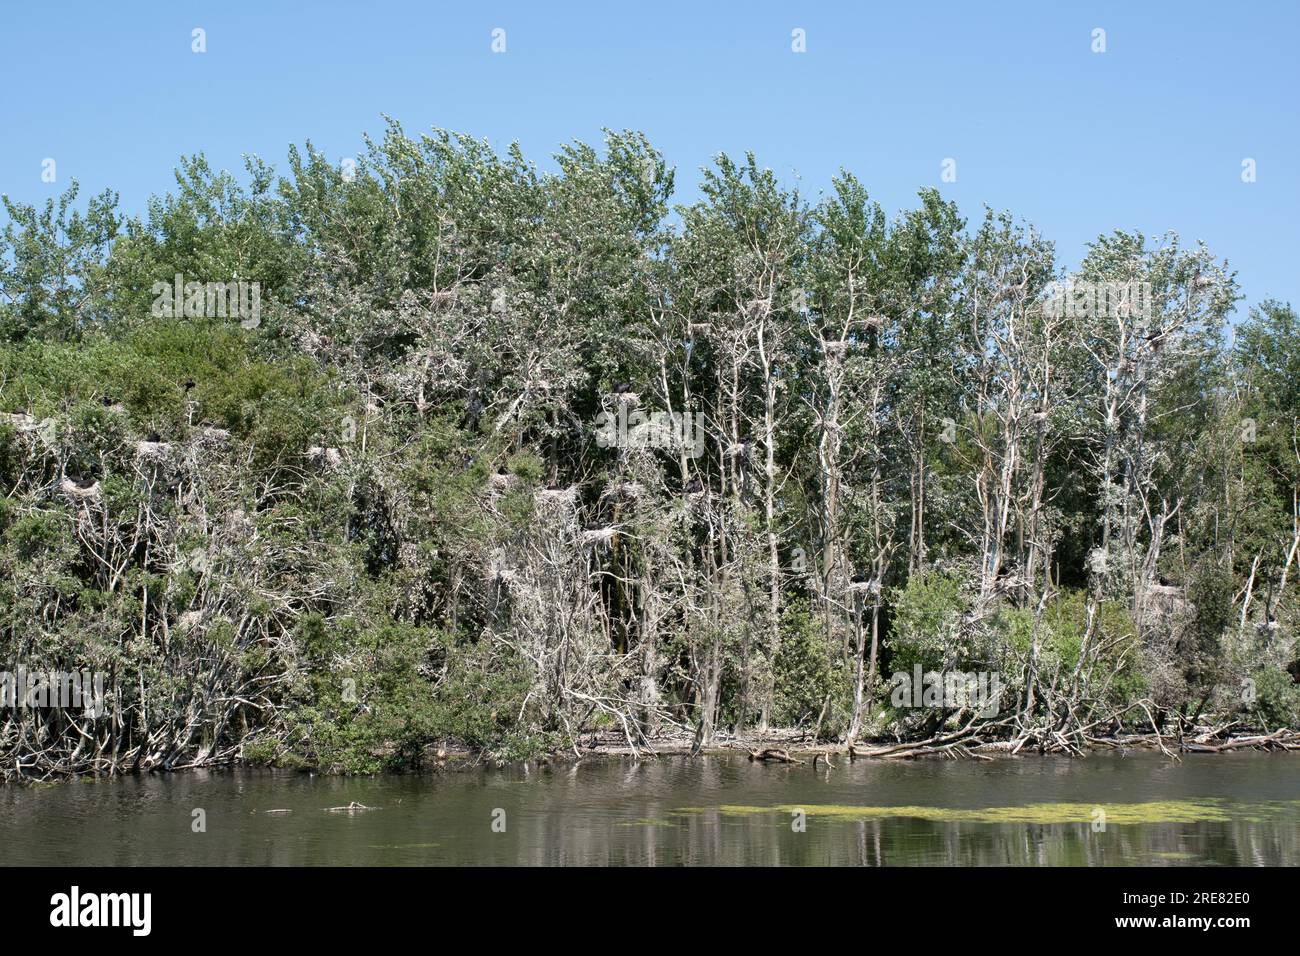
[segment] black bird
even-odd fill
[[[75,484],[82,489],[87,489],[91,487],[96,483],[97,479],[92,476],[80,476],[75,479]]]
[[[484,407],[483,403],[479,397],[477,389],[471,392],[466,404],[466,409],[461,421],[461,426],[472,431],[477,431],[479,419]]]
[[[188,378],[183,384],[183,389],[187,392],[195,387],[196,383],[192,378]]]
[[[151,431],[146,437],[146,441],[153,443],[160,443],[162,440],[160,434],[156,431]]]
[[[858,572],[851,576],[851,583],[858,584],[865,583],[869,580],[867,575],[861,572]]]
[[[684,491],[688,494],[693,494],[702,492],[704,488],[702,481],[697,476],[685,485]]]
[[[614,394],[622,394],[631,392],[632,387],[631,382],[623,381],[615,384],[613,390]]]
[[[101,404],[105,407],[109,407],[116,404],[116,399],[105,393],[101,398]]]

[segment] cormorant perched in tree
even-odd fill
[[[471,391],[466,403],[465,411],[461,421],[461,427],[473,432],[477,430],[480,417],[484,407],[479,395],[477,387]]]
[[[696,477],[685,485],[684,492],[690,494],[700,493],[704,490],[704,486],[700,478]]]
[[[741,494],[747,497],[749,493],[749,483],[752,460],[752,450],[751,435],[745,434],[739,439],[738,458],[738,463],[741,479]]]
[[[851,583],[858,584],[867,583],[869,579],[867,575],[861,572],[855,572],[850,579]]]
[[[101,395],[101,404],[105,407],[110,407],[116,403],[116,399],[107,394]]]
[[[614,394],[622,394],[631,392],[632,386],[630,382],[622,381],[615,384],[613,388]]]
[[[160,443],[162,440],[160,434],[156,431],[151,431],[146,437],[146,441],[152,443]]]
[[[187,392],[194,388],[196,384],[192,378],[188,378],[183,384],[183,389]]]

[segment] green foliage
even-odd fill
[[[892,615],[891,637],[888,643],[890,671],[911,672],[918,663],[924,671],[949,669],[964,670],[969,660],[970,646],[963,638],[962,617],[970,611],[970,602],[962,580],[955,574],[934,572],[912,577],[891,595]]]
[[[827,710],[824,730],[835,731],[843,728],[851,701],[852,692],[847,671],[835,661],[835,649],[828,644],[821,624],[810,611],[806,601],[793,602],[786,610],[782,624],[782,641],[775,665],[775,703],[772,718],[775,725],[785,727],[814,727],[830,699],[831,705]]]

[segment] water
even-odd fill
[[[600,759],[569,765],[353,779],[265,771],[200,772],[76,782],[44,787],[0,787],[0,862],[39,865],[258,865],[606,865],[925,865],[929,864],[1032,865],[1300,865],[1300,754],[1188,755],[1180,764],[1157,755],[1007,758],[994,761],[842,762],[833,769],[751,763],[743,757],[669,758],[646,762]],[[325,810],[354,801],[379,809],[348,814]],[[206,811],[206,832],[192,832],[195,808]],[[806,829],[799,833],[797,809],[803,810]]]

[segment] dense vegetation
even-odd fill
[[[891,220],[848,173],[815,203],[785,188],[753,159],[715,161],[694,204],[672,209],[673,172],[639,134],[609,134],[603,152],[579,144],[560,152],[553,175],[466,137],[440,133],[412,140],[395,124],[354,165],[336,166],[311,147],[291,151],[282,177],[255,160],[238,179],[190,158],[142,219],[121,216],[111,194],[78,205],[75,188],[41,209],[7,201],[0,269],[0,666],[107,674],[108,714],[17,707],[0,713],[4,772],[40,775],[254,760],[358,771],[417,765],[428,748],[453,741],[501,758],[578,745],[589,731],[613,728],[635,746],[676,731],[707,747],[721,734],[803,726],[823,739],[925,738],[972,726],[1036,748],[1075,749],[1115,729],[1296,725],[1300,463],[1300,326],[1291,307],[1267,301],[1227,329],[1239,293],[1231,273],[1206,247],[1119,231],[1096,240],[1073,281],[1148,284],[1151,309],[1053,308],[1050,283],[1065,279],[1049,242],[1010,216],[988,212],[971,226],[933,189]],[[994,715],[951,706],[895,707],[888,676],[922,669],[998,673],[1007,692]],[[157,315],[155,283],[258,282],[259,320]],[[651,412],[701,414],[701,446],[650,421]]]

